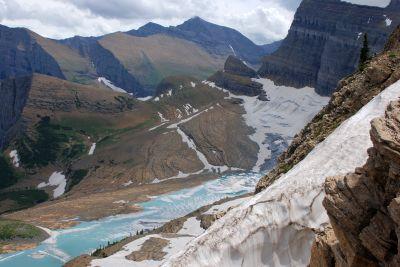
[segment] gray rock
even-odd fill
[[[302,2],[296,13],[288,35],[278,50],[271,55],[266,57],[262,66],[259,71],[261,76],[270,78],[278,84],[296,87],[310,86],[315,88],[318,93],[324,95],[330,95],[336,87],[339,80],[349,75],[357,68],[362,42],[362,34],[367,33],[369,37],[369,42],[372,53],[377,53],[381,51],[390,34],[400,22],[400,10],[398,0],[394,0],[387,8],[382,8],[349,4],[338,0],[310,0]],[[391,24],[387,27],[386,18],[392,20]]]
[[[9,79],[0,81],[0,96],[1,94],[0,103],[0,151],[5,148],[11,136],[17,132],[18,132],[18,123],[21,117],[22,111],[26,104],[28,97],[29,92],[31,85],[31,77],[23,77],[16,79]]]
[[[71,48],[79,52],[81,56],[89,58],[95,67],[98,76],[104,77],[113,82],[113,84],[129,92],[133,93],[137,96],[146,96],[148,94],[134,76],[130,74],[114,55],[108,50],[101,46],[95,37],[83,37],[78,36],[60,41],[60,43],[67,45]]]
[[[54,76],[60,78],[65,78],[58,64],[53,57],[46,52],[31,36],[28,30],[21,28],[11,28],[1,25],[0,26],[0,79],[5,79],[11,77],[25,76],[34,73],[39,73]]]

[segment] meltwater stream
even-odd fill
[[[35,249],[0,256],[0,266],[27,267],[55,267],[61,266],[69,260],[79,255],[86,253],[90,253],[101,245],[106,245],[108,241],[112,241],[119,240],[131,234],[135,234],[137,230],[148,229],[152,229],[159,226],[168,221],[185,215],[205,205],[209,204],[226,197],[231,197],[244,194],[253,191],[256,184],[260,177],[260,174],[252,173],[223,175],[219,179],[207,182],[199,186],[193,188],[181,190],[167,194],[154,197],[149,201],[140,204],[144,210],[134,214],[114,216],[95,221],[88,222],[84,222],[70,229],[55,231],[53,236],[45,241]]]

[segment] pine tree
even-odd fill
[[[366,32],[364,35],[363,42],[363,46],[361,50],[359,64],[359,68],[361,71],[364,67],[367,60],[369,60],[370,48],[369,50],[368,37]]]

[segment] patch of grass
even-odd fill
[[[120,135],[137,131],[149,126],[153,125],[156,119],[158,118],[152,118],[150,119],[145,121],[134,126],[135,127],[130,127],[116,130],[111,134],[104,137],[97,143],[97,147],[103,147],[112,144],[117,143],[120,139]]]
[[[115,97],[114,97],[116,101],[120,103],[121,105],[121,111],[125,109],[125,108],[131,110],[135,107],[136,103],[134,99],[132,98],[128,98],[124,96],[117,96]]]
[[[4,155],[0,154],[0,175],[1,173],[0,182],[0,189],[3,189],[13,185],[20,179],[22,178],[22,174],[19,173],[15,171],[11,163],[8,158],[7,159]]]
[[[63,126],[71,128],[96,138],[96,139],[102,136],[106,136],[114,131],[112,123],[99,116],[100,117],[93,117],[89,116],[81,117],[73,116],[75,117],[63,117],[58,123]]]
[[[42,235],[42,231],[38,228],[32,225],[28,224],[18,221],[10,220],[6,220],[0,219],[0,240],[9,240],[17,238],[30,239],[41,236]]]
[[[391,59],[395,59],[397,56],[394,52],[390,52],[389,54],[389,58]]]
[[[28,190],[24,190],[12,191],[0,193],[0,201],[3,201],[9,199],[14,201],[18,204],[19,208],[17,209],[22,209],[31,207],[37,204],[47,201],[49,198],[48,194],[43,190],[33,189],[26,189]]]
[[[293,165],[285,164],[284,165],[280,167],[282,171],[282,173],[286,173],[292,169],[293,167]]]
[[[84,169],[81,169],[73,171],[68,181],[69,183],[67,187],[67,191],[69,191],[75,186],[80,183],[83,179],[88,174],[88,170]]]

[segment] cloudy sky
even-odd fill
[[[166,26],[179,24],[194,16],[199,16],[211,22],[237,29],[258,44],[267,43],[284,38],[290,26],[295,11],[302,0],[172,0],[44,0],[0,0],[0,23],[12,27],[26,27],[46,37],[58,39],[79,35],[86,36],[94,36],[117,31],[125,31],[137,28],[150,21]],[[390,0],[347,0],[356,3],[386,6]]]

